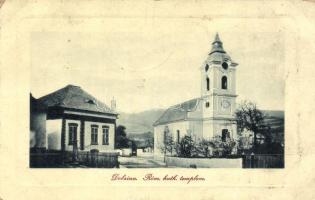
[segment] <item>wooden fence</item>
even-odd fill
[[[284,168],[284,155],[282,154],[258,154],[256,155],[243,155],[242,157],[243,161],[242,162],[243,168]]]
[[[118,153],[100,153],[82,152],[78,152],[77,158],[75,162],[73,162],[73,156],[72,152],[41,152],[37,153],[31,152],[30,155],[30,168],[55,168],[78,167],[83,167],[106,168],[110,168],[119,167],[118,157]]]

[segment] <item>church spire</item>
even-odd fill
[[[212,48],[210,53],[209,54],[209,55],[215,52],[226,53],[224,49],[223,48],[223,43],[221,41],[218,33],[216,33],[214,41],[212,44]]]

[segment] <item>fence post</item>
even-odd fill
[[[244,151],[242,154],[242,168],[246,168],[246,157]]]
[[[253,168],[255,167],[254,162],[254,153],[252,152],[250,156],[250,167]]]

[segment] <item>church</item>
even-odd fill
[[[229,138],[236,140],[237,136],[237,126],[234,114],[236,107],[236,68],[238,64],[234,62],[224,49],[223,44],[218,34],[217,33],[212,44],[212,48],[205,61],[200,68],[201,88],[201,93],[199,97],[178,104],[168,108],[154,124],[154,152],[156,156],[162,154],[161,149],[166,133],[170,133],[175,143],[176,142],[180,142],[181,138],[188,134],[190,136],[196,141],[203,139],[209,140],[216,136],[220,136],[223,142]]]

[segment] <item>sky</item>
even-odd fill
[[[222,26],[196,19],[192,20],[122,19],[108,19],[103,21],[100,28],[83,30],[78,29],[66,31],[40,31],[31,33],[31,93],[37,98],[57,90],[69,84],[77,85],[98,99],[109,105],[112,98],[116,99],[118,111],[131,113],[153,109],[166,108],[172,105],[200,96],[200,87],[201,81],[200,68],[211,48],[211,44],[217,31],[220,36],[225,50],[238,65],[236,75],[237,102],[248,100],[255,102],[261,110],[284,110],[284,61],[285,35],[279,27],[268,28],[268,23],[262,26],[263,31],[251,28],[249,24],[244,23],[241,25],[234,23]]]

